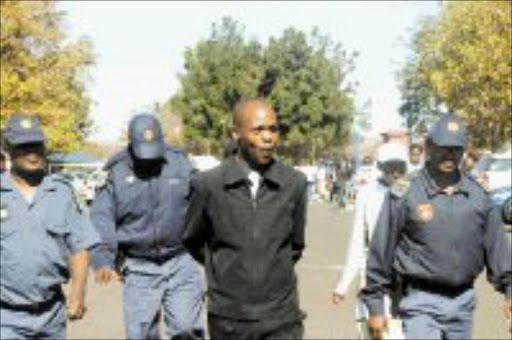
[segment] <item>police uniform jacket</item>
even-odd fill
[[[292,317],[299,313],[297,286],[294,264],[299,260],[305,245],[304,235],[307,199],[306,193],[307,183],[306,178],[302,174],[290,167],[276,161],[262,175],[262,180],[255,199],[251,197],[247,170],[240,164],[235,155],[226,160],[218,167],[198,175],[194,182],[190,208],[187,217],[184,244],[194,258],[205,265],[208,285],[209,313],[224,317],[241,320],[253,320],[276,315],[281,311]]]
[[[8,173],[4,173],[0,178],[0,215],[1,219],[0,232],[0,300],[5,304],[21,306],[26,305],[32,305],[53,299],[57,294],[61,294],[61,285],[69,279],[68,260],[69,255],[92,247],[98,244],[99,236],[90,222],[82,213],[75,198],[72,187],[64,178],[58,175],[46,176],[37,190],[32,202],[28,203],[21,193],[16,189]]]
[[[438,292],[461,291],[472,287],[474,281],[485,266],[490,280],[497,290],[510,296],[512,287],[511,254],[510,246],[506,239],[499,209],[493,208],[488,195],[481,186],[470,177],[463,174],[451,197],[438,188],[425,167],[411,182],[409,187],[402,196],[391,192],[387,197],[377,225],[370,249],[367,271],[367,286],[363,291],[363,298],[368,306],[372,315],[383,315],[382,295],[392,286],[394,272],[403,279],[404,285],[410,283],[422,287],[437,288]]]
[[[163,159],[164,163],[161,172],[157,177],[141,178],[134,173],[133,161],[128,148],[115,156],[105,164],[105,169],[109,172],[106,183],[98,193],[92,205],[91,212],[91,218],[102,238],[102,244],[93,252],[92,265],[95,270],[105,266],[114,269],[116,265],[116,258],[119,250],[124,256],[149,260],[158,263],[163,262],[184,251],[182,244],[182,236],[184,225],[184,219],[189,200],[191,167],[184,153],[180,150],[166,147]]]

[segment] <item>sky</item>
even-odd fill
[[[91,82],[88,86],[88,92],[94,103],[91,109],[95,132],[88,139],[99,142],[115,142],[119,140],[132,115],[151,109],[155,102],[165,103],[179,88],[178,73],[183,72],[183,53],[187,47],[192,47],[200,40],[208,37],[212,23],[219,22],[226,16],[234,18],[245,26],[246,37],[257,39],[265,45],[269,38],[280,36],[285,28],[292,26],[309,33],[316,25],[323,34],[329,34],[334,41],[341,42],[347,52],[357,51],[356,68],[348,79],[359,84],[356,90],[356,104],[359,109],[369,100],[372,126],[377,131],[399,126],[402,122],[397,112],[400,102],[400,97],[395,74],[410,53],[406,43],[419,19],[427,15],[436,15],[440,1],[220,1],[62,1],[59,6],[66,12],[65,29],[71,41],[85,35],[93,42],[97,62],[91,71]]]

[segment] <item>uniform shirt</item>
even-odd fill
[[[400,197],[387,195],[370,247],[367,272],[367,285],[363,292],[363,298],[368,306],[372,315],[383,315],[383,294],[388,291],[392,283],[393,269],[401,276],[406,284],[411,281],[423,282],[440,287],[459,289],[471,286],[485,265],[491,283],[500,291],[510,296],[512,287],[511,250],[505,236],[505,232],[498,209],[492,207],[489,197],[480,185],[464,174],[455,188],[453,195],[449,196],[439,189],[425,167],[411,182],[408,190]]]
[[[276,161],[265,172],[261,173],[262,178],[256,198],[251,197],[250,186],[246,170],[236,157],[231,157],[222,163],[220,167],[202,173],[193,181],[193,190],[184,237],[184,245],[195,259],[204,265],[208,284],[208,305],[209,313],[229,318],[243,320],[256,320],[274,315],[279,312],[284,312],[292,318],[296,318],[299,312],[297,282],[294,265],[301,258],[305,243],[304,237],[307,205],[307,181],[304,175],[288,166]]]
[[[1,177],[0,188],[1,212],[0,241],[1,276],[0,274],[1,301],[15,305],[27,305],[45,301],[52,298],[56,291],[69,278],[68,261],[69,255],[85,249],[89,249],[99,242],[99,236],[88,219],[84,216],[76,202],[72,187],[61,177],[57,175],[46,176],[38,188],[32,202],[28,203],[26,199],[15,186],[8,173],[4,173]]]
[[[92,253],[92,266],[94,270],[104,267],[116,268],[115,260],[119,250],[126,256],[157,262],[166,261],[176,254],[184,251],[182,244],[182,235],[184,227],[184,220],[189,198],[190,186],[190,177],[192,168],[184,153],[179,150],[167,147],[164,156],[162,169],[160,174],[146,178],[141,178],[135,174],[132,159],[127,149],[113,157],[106,165],[106,169],[109,173],[107,181],[98,193],[91,206],[91,218],[102,239],[101,246],[96,248]]]

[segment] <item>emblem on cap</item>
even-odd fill
[[[21,127],[26,130],[28,130],[32,128],[32,122],[31,120],[27,118],[28,119],[22,119],[20,123]]]
[[[135,181],[135,177],[132,175],[130,175],[126,177],[125,180],[128,184],[133,184]]]
[[[149,142],[153,141],[155,137],[154,132],[150,129],[146,129],[143,134],[144,141]]]
[[[431,221],[434,215],[434,206],[431,204],[421,204],[416,207],[417,215],[419,220],[424,223]]]
[[[453,133],[457,132],[459,129],[459,124],[455,122],[449,122],[447,125],[448,132],[449,131]]]

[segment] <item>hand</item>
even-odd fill
[[[68,304],[67,309],[67,316],[69,320],[73,321],[82,319],[86,311],[86,308],[84,304],[83,298],[77,298],[79,299],[74,299]]]
[[[387,327],[387,323],[385,317],[383,316],[370,316],[368,323],[369,332],[372,339],[383,339]]]
[[[334,292],[332,296],[332,303],[336,305],[340,303],[345,300],[345,295]]]
[[[106,285],[109,284],[112,279],[121,280],[120,275],[115,271],[107,267],[103,267],[96,271],[95,278],[96,282],[102,285]]]

